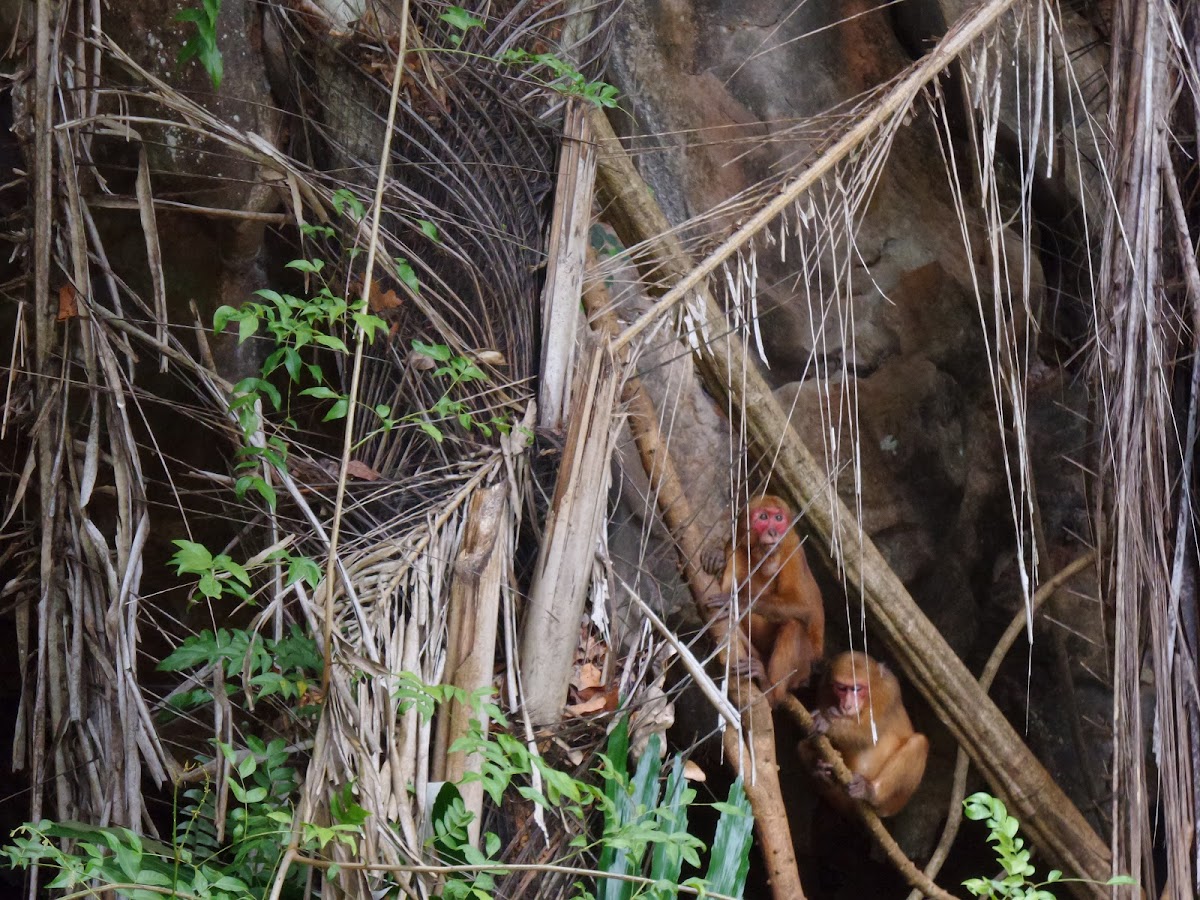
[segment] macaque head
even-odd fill
[[[779,498],[771,495],[765,495],[752,501],[747,510],[748,524],[752,546],[773,547],[787,534],[791,526],[791,511],[785,502]]]
[[[837,716],[859,717],[867,713],[871,706],[871,690],[884,691],[890,674],[884,666],[861,652],[845,652],[834,658],[829,665],[825,683],[827,690],[825,701]]]

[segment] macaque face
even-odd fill
[[[773,546],[779,542],[788,531],[790,524],[790,512],[785,508],[773,505],[763,505],[754,508],[751,515],[750,524],[757,544],[765,546]]]
[[[832,684],[835,702],[839,714],[843,716],[860,716],[868,705],[869,693],[866,683],[846,682],[834,680]]]

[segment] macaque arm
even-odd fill
[[[907,803],[919,785],[925,769],[929,746],[927,738],[921,734],[913,734],[897,749],[871,781],[873,796],[870,801],[880,816],[891,816],[900,811]]]
[[[789,691],[807,682],[812,674],[813,649],[804,624],[795,619],[780,626],[776,632],[774,644],[766,666],[766,677],[770,686],[768,699],[772,706],[778,704]]]

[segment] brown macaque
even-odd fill
[[[846,795],[869,804],[882,817],[894,815],[906,805],[921,781],[926,765],[929,744],[925,736],[915,732],[900,697],[900,685],[895,675],[883,664],[862,653],[845,652],[831,660],[818,692],[819,705],[814,717],[817,731],[823,733],[840,753],[854,777],[845,792],[831,782],[832,774],[828,763],[816,762],[817,773],[828,786],[827,796],[834,806],[849,812]],[[800,744],[801,756],[815,762],[815,750],[807,740]]]
[[[769,703],[774,706],[790,691],[806,684],[811,678],[814,663],[822,658],[824,651],[824,609],[821,594],[808,565],[803,548],[792,527],[792,512],[783,500],[770,494],[753,499],[739,518],[738,531],[725,550],[721,594],[714,598],[714,605],[728,605],[735,585],[745,614],[741,624],[758,656],[751,661],[749,672],[764,682]],[[710,570],[718,568],[708,560]]]

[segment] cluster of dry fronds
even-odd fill
[[[212,616],[279,638],[296,622],[322,639],[326,665],[320,722],[276,725],[307,757],[301,820],[324,816],[331,790],[350,783],[373,817],[354,861],[394,867],[423,858],[422,821],[431,782],[458,779],[470,762],[447,750],[465,726],[459,710],[434,729],[395,703],[397,672],[472,689],[498,683],[530,747],[538,746],[533,724],[561,716],[584,609],[618,591],[601,558],[612,459],[624,402],[652,491],[698,601],[708,589],[695,561],[703,543],[671,462],[669,411],[656,411],[634,376],[640,355],[694,354],[701,376],[734,421],[731,494],[771,478],[795,500],[872,629],[961,746],[946,836],[925,874],[899,859],[913,885],[928,892],[956,830],[968,762],[1011,804],[1035,843],[1070,873],[1101,880],[1119,871],[1184,897],[1196,882],[1197,617],[1193,473],[1200,385],[1200,297],[1194,155],[1200,111],[1200,6],[1112,0],[1109,89],[1099,91],[1071,57],[1059,9],[1041,0],[989,0],[962,18],[918,65],[820,122],[799,124],[812,151],[787,173],[678,230],[670,228],[600,112],[585,113],[496,60],[510,45],[555,46],[589,73],[599,66],[614,4],[492,3],[486,29],[455,30],[432,2],[344,22],[318,4],[270,1],[260,11],[274,87],[293,107],[261,135],[181,91],[108,33],[104,0],[35,4],[14,35],[14,97],[29,199],[17,281],[2,286],[12,343],[0,441],[11,441],[3,556],[23,675],[14,760],[33,785],[29,815],[156,828],[146,789],[180,782],[201,733],[228,742],[249,720],[226,700],[220,664],[179,685],[148,678],[149,662]],[[749,359],[761,352],[757,254],[791,252],[822,340],[854,346],[855,237],[900,128],[915,115],[948,121],[939,79],[954,67],[968,102],[969,141],[941,143],[986,345],[1026,604],[980,679],[974,678],[918,608],[842,499],[838,479],[857,475],[858,420],[828,421],[813,457]],[[1096,360],[1095,547],[1061,573],[1047,570],[1026,418],[1037,327],[1029,286],[1039,172],[1052,170],[1075,186]],[[275,506],[235,501],[231,463],[242,437],[230,401],[247,360],[210,337],[212,311],[227,293],[258,288],[279,252],[327,258],[345,295],[367,295],[392,332],[325,366],[357,412],[332,428],[312,403],[261,418],[252,444],[286,439],[290,463],[257,472],[279,498]],[[1061,583],[1096,560],[1113,613],[1111,835],[1099,838],[986,695],[1001,658]],[[675,647],[726,723],[726,755],[747,772],[776,896],[802,896],[775,772],[771,721],[754,690],[743,713],[671,634],[645,632],[643,663],[662,640]],[[165,572],[172,537],[223,542],[212,550],[259,562],[283,547],[329,562],[314,592],[272,570],[248,607],[197,611]],[[439,442],[417,427],[382,430],[372,409],[435,410],[441,395],[410,339],[445,345],[489,376]],[[222,276],[191,295],[177,282],[194,275],[167,240],[198,220],[221,232]],[[565,448],[549,516],[530,471],[535,426],[561,434]],[[622,326],[598,283],[631,260],[652,303]],[[173,167],[179,143],[247,181],[236,201]],[[619,261],[587,270],[587,235],[597,207],[627,248]],[[211,719],[159,724],[173,697],[200,682],[214,689]],[[813,359],[831,417],[856,408],[847,353],[840,372]],[[1014,189],[997,175],[997,135],[1015,124],[1022,165]],[[505,859],[547,861],[563,837],[537,818],[550,850],[520,834]],[[279,250],[309,223],[335,223],[339,244],[316,242]],[[345,188],[368,202],[361,222],[335,214]],[[1159,809],[1168,871],[1162,880],[1152,857]],[[624,693],[652,680],[641,662],[624,667]],[[561,873],[523,891],[551,897],[570,881]],[[410,263],[417,287],[373,260]],[[516,426],[484,441],[473,420]],[[1154,727],[1144,721],[1144,680],[1153,683]],[[553,223],[547,214],[564,129]],[[145,235],[130,265],[129,231]],[[226,762],[207,771],[224,791]],[[520,559],[521,545],[537,545],[537,563]],[[522,624],[517,591],[530,595]]]

